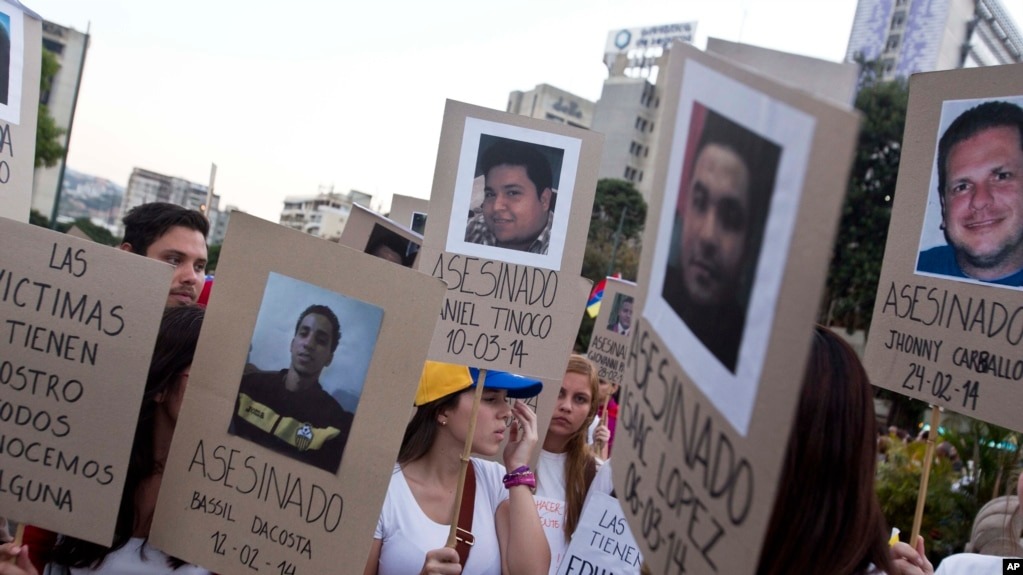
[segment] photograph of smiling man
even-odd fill
[[[917,272],[939,275],[959,280],[1013,287],[1023,287],[1023,109],[1018,98],[978,102],[974,100],[944,102],[942,113],[942,128],[932,175],[931,191],[921,237],[921,247],[916,268]]]
[[[699,340],[730,372],[735,373],[756,266],[758,261],[781,149],[777,145],[710,109],[697,104],[693,112],[693,123],[702,123],[700,134],[688,147],[672,234],[673,244],[668,258],[662,297]]]
[[[548,254],[556,199],[564,150],[538,144],[525,142],[484,134],[480,138],[475,174],[476,178],[482,178],[483,188],[481,197],[474,193],[465,235],[466,242],[538,254]]]

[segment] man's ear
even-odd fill
[[[326,362],[324,365],[324,368],[330,366],[334,356],[334,352],[331,352],[331,353]]]
[[[118,249],[125,251],[132,252],[133,250],[131,244],[127,242],[124,242],[118,246]]]
[[[550,209],[551,198],[553,193],[551,187],[546,187],[541,194],[540,199],[542,205],[545,211],[549,211]]]

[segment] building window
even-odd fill
[[[65,46],[62,44],[53,40],[47,38],[43,38],[42,42],[44,49],[45,49],[59,56],[62,56],[64,51]]]
[[[892,30],[902,28],[905,23],[905,10],[897,10],[893,15],[891,25],[890,27]]]
[[[900,40],[900,36],[896,34],[892,34],[894,35],[889,36],[886,46],[885,50],[888,51],[896,50],[899,46]]]

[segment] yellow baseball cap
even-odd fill
[[[430,361],[426,361],[422,372],[414,403],[415,406],[420,406],[460,391],[473,387],[478,382],[479,370],[461,365]],[[537,395],[542,389],[542,382],[536,379],[493,370],[488,370],[484,386],[488,389],[503,389],[508,391],[508,397],[525,398]]]

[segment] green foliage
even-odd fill
[[[65,151],[59,140],[60,136],[64,134],[64,130],[58,127],[47,106],[40,102],[38,110],[35,158],[34,166],[39,167],[51,167],[57,164],[63,157]],[[55,55],[47,50],[42,50],[42,62],[41,69],[40,90],[43,95],[51,90],[53,78],[61,67]]]
[[[38,210],[32,209],[30,213],[29,223],[40,227],[49,228],[49,222],[48,217],[40,213]]]
[[[598,181],[597,185],[588,235],[588,240],[611,240],[621,221],[623,237],[627,239],[638,239],[642,233],[646,216],[646,204],[641,195],[629,181],[611,178],[605,178]],[[624,220],[620,219],[623,211],[627,211]]]
[[[583,260],[582,275],[596,284],[610,273],[620,273],[624,279],[634,280],[637,274],[641,249],[641,238],[647,210],[646,204],[641,195],[629,181],[606,178],[598,180]],[[576,348],[586,351],[594,321],[585,314],[576,339]],[[621,231],[616,243],[616,235],[620,225]]]
[[[972,465],[965,465],[961,473],[955,471],[950,461],[936,455],[931,470],[921,533],[927,540],[927,554],[933,565],[952,553],[962,552],[970,537],[974,519],[981,507],[993,498],[1012,493],[1020,464],[1019,435],[1003,428],[956,414],[945,414],[942,434],[938,442],[947,441],[954,447],[963,461],[972,460]],[[922,442],[907,444],[893,438],[884,463],[878,464],[876,490],[888,523],[901,529],[906,539],[912,526],[926,444]]]
[[[119,239],[115,237],[107,228],[94,224],[87,218],[80,218],[71,223],[58,224],[56,230],[62,232],[66,232],[73,226],[77,227],[94,241],[94,242],[115,247],[120,244]]]
[[[969,491],[978,504],[977,509],[991,499],[1010,493],[1017,477],[1020,462],[1019,441],[1019,434],[993,424],[956,414],[947,414],[945,420],[946,429],[944,438],[952,444],[964,460],[973,460],[974,466]]]
[[[848,330],[867,329],[870,323],[885,246],[899,165],[909,88],[904,80],[880,81],[877,62],[860,63],[863,67],[855,106],[864,116],[828,274],[822,321],[828,324],[845,326]]]
[[[928,485],[925,511],[921,527],[921,535],[926,539],[928,559],[935,565],[943,558],[962,549],[969,537],[973,519],[979,506],[974,509],[970,496],[962,491],[953,491],[952,485],[959,477],[948,460],[935,457],[932,465]],[[897,527],[903,532],[903,540],[907,541],[912,528],[926,447],[926,442],[918,441],[906,444],[894,438],[889,448],[886,461],[879,463],[875,488],[884,514],[890,526]]]
[[[206,269],[207,274],[214,274],[218,262],[222,244],[214,244],[208,246],[208,258]]]

